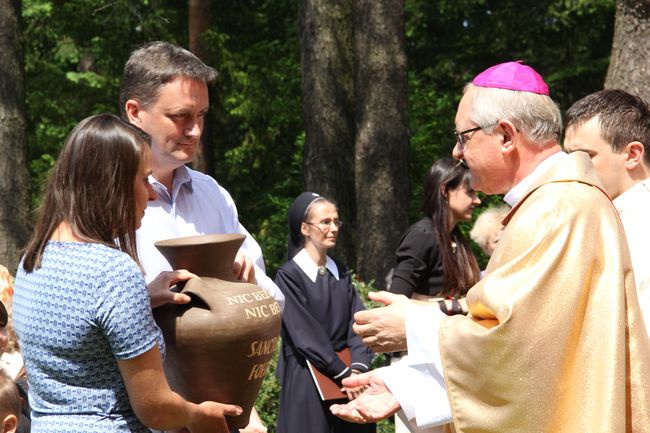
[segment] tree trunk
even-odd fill
[[[637,95],[650,102],[650,57],[648,53],[650,49],[650,0],[617,0],[614,38],[610,63],[604,88],[617,88],[625,90]]]
[[[355,49],[357,65],[355,85],[357,97],[357,120],[355,166],[356,203],[357,209],[357,247],[358,253],[356,267],[358,276],[367,281],[374,279],[379,287],[385,287],[385,277],[394,261],[394,252],[401,235],[408,225],[408,135],[404,0],[356,0]]]
[[[201,36],[209,27],[211,22],[211,4],[210,0],[189,0],[188,15],[189,50],[206,63],[206,51]],[[213,110],[212,110],[205,116],[204,127],[201,138],[201,145],[192,164],[193,168],[205,173],[214,174],[214,154],[213,137],[215,124]]]
[[[0,184],[0,263],[4,264],[14,274],[17,267],[21,250],[25,245],[29,235],[29,209],[30,205],[29,178],[26,157],[26,141],[24,103],[24,66],[20,35],[22,5],[20,0],[0,0],[0,156],[0,176],[2,180]]]
[[[355,211],[354,173],[354,138],[353,37],[352,22],[353,0],[300,0],[299,25],[301,51],[302,101],[306,135],[303,156],[303,164],[306,188],[334,200],[338,206],[340,218],[346,223],[341,231],[335,256],[348,265],[354,265],[354,229],[358,227]]]

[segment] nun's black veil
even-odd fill
[[[296,198],[290,207],[288,213],[289,230],[288,243],[288,259],[291,260],[304,246],[304,241],[303,236],[301,233],[301,225],[311,204],[316,201],[324,198],[313,192],[303,192]]]

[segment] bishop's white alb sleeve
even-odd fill
[[[442,313],[436,304],[429,306],[410,306],[407,312],[405,323],[406,329],[408,353],[407,357],[401,362],[386,368],[379,369],[377,373],[384,381],[391,392],[398,400],[402,409],[412,426],[417,426],[418,430],[445,424],[452,422],[451,410],[444,378],[439,347],[439,332],[440,324],[447,316]]]

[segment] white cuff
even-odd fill
[[[430,365],[407,365],[411,362],[407,361],[378,370],[377,373],[390,391],[396,398],[410,423],[419,428],[425,428],[452,423],[451,409],[444,384],[444,380]]]
[[[409,358],[418,362],[432,362],[440,373],[443,371],[439,346],[439,331],[441,324],[448,316],[441,312],[437,304],[429,306],[413,305],[408,308],[405,321],[405,325],[407,341],[407,347]]]
[[[345,369],[338,374],[334,376],[334,379],[337,379],[347,373],[349,369],[349,367],[346,367]]]
[[[446,317],[436,306],[412,306],[408,309],[405,322],[407,336],[408,354],[401,362],[390,367],[379,369],[377,373],[398,401],[410,423],[421,429],[446,424],[452,422],[452,416],[441,364],[440,352],[438,346],[438,335],[440,324]]]

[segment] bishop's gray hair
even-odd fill
[[[470,83],[465,86],[465,94],[471,87],[475,90],[473,95],[471,120],[481,127],[486,134],[492,134],[499,120],[508,120],[531,141],[542,146],[552,142],[559,142],[562,128],[562,122],[560,110],[556,103],[548,96],[529,92],[509,90],[505,89],[480,87]]]

